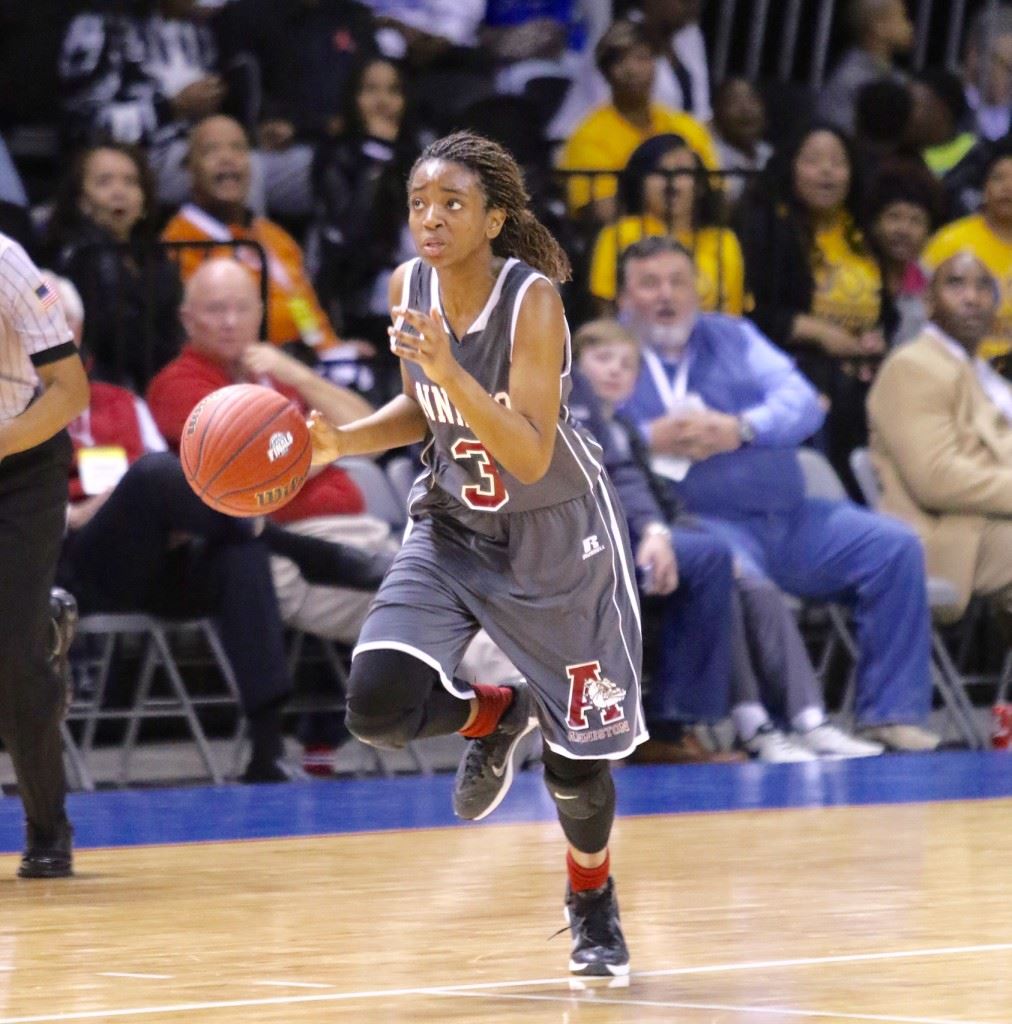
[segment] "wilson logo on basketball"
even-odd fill
[[[207,403],[205,398],[194,407],[187,422],[186,428],[185,432],[186,436],[192,436],[196,429],[198,421]]]
[[[291,432],[276,432],[270,436],[267,450],[268,460],[272,463],[286,454],[292,446],[294,442],[293,436]]]
[[[298,491],[305,479],[305,474],[294,477],[284,485],[280,485],[263,491],[257,491],[254,497],[259,508],[268,508],[282,501],[292,494]]]

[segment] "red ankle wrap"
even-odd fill
[[[472,686],[478,700],[478,708],[476,716],[470,726],[458,732],[467,739],[485,737],[494,731],[503,713],[508,709],[514,698],[514,692],[510,687],[474,684]]]
[[[610,853],[606,853],[605,860],[598,868],[586,868],[579,865],[573,857],[571,851],[567,849],[567,870],[571,889],[576,892],[602,888],[607,882],[610,872]]]

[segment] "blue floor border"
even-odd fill
[[[453,775],[334,780],[278,785],[136,789],[71,795],[69,802],[78,848],[249,839],[441,827],[483,827],[456,821],[449,806]],[[1012,756],[1006,752],[946,752],[920,755],[898,755],[850,761],[818,761],[791,765],[623,766],[616,771],[619,813],[625,816],[764,809],[925,802],[1012,797]],[[510,794],[489,822],[552,822],[555,810],[542,785],[539,771],[520,773]],[[18,799],[0,799],[0,852],[16,852],[22,845],[22,812]]]

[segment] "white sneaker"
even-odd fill
[[[938,748],[940,741],[938,736],[918,726],[907,724],[893,724],[868,727],[861,730],[861,735],[871,741],[880,742],[889,750],[903,752],[929,752]]]
[[[788,763],[812,761],[817,759],[815,754],[805,747],[800,745],[787,735],[767,722],[749,739],[743,742],[744,749],[756,759],[768,763]]]
[[[818,756],[836,758],[857,758],[881,755],[885,748],[881,743],[855,738],[829,723],[824,722],[812,729],[795,734],[796,742]]]

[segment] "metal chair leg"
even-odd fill
[[[94,780],[87,767],[66,721],[62,721],[60,727],[69,775],[73,777],[73,787],[87,792],[93,792],[95,788]]]
[[[223,778],[184,682],[180,675],[164,632],[160,626],[156,624],[153,635],[163,666],[167,674],[173,691],[187,721],[201,757],[214,784],[220,786],[223,782]]]
[[[986,735],[978,723],[972,706],[959,673],[955,666],[942,638],[937,630],[932,630],[932,643],[937,673],[935,682],[957,726],[972,749],[984,749],[988,744]]]

